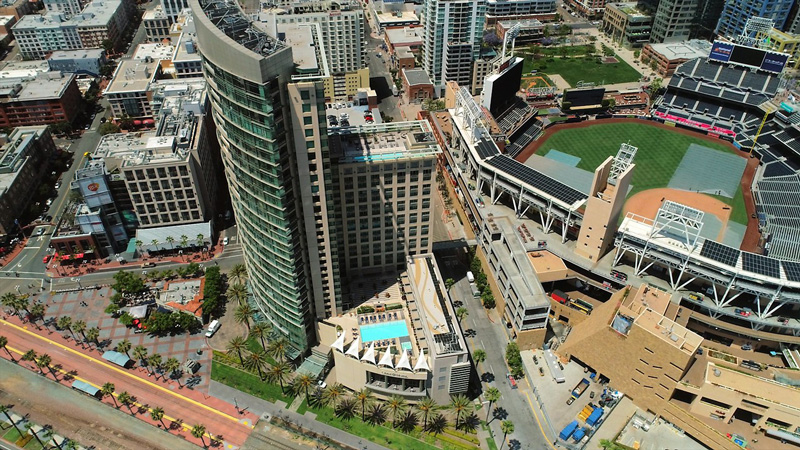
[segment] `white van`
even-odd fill
[[[212,337],[219,328],[220,324],[218,320],[213,320],[209,325],[208,329],[205,334],[206,337]]]
[[[469,282],[469,283],[473,283],[475,280],[473,273],[471,271],[467,271],[466,274],[467,278]]]

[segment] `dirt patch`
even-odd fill
[[[669,200],[703,211],[707,214],[713,214],[723,223],[717,240],[721,241],[731,213],[731,208],[727,204],[708,195],[699,193],[666,188],[645,190],[632,196],[626,201],[623,210],[624,215],[630,212],[650,219],[654,219],[658,210],[664,201]]]
[[[542,88],[551,87],[551,85],[544,77],[540,76],[532,76],[528,77],[522,77],[523,84],[525,90],[532,88]]]
[[[618,63],[619,61],[617,58],[613,57],[606,57],[601,60],[602,64]]]
[[[741,182],[742,191],[748,217],[747,226],[745,234],[740,247],[743,250],[756,253],[762,253],[759,244],[761,237],[757,218],[753,217],[756,210],[751,188],[759,162],[757,158],[748,158],[748,162],[743,175]]]

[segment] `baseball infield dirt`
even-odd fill
[[[661,188],[659,189],[652,189],[640,192],[627,199],[623,209],[624,214],[631,212],[650,219],[654,218],[663,201],[669,200],[703,211],[707,214],[714,214],[722,223],[720,234],[716,239],[721,240],[731,212],[731,208],[725,203],[710,196],[704,194],[667,188]]]

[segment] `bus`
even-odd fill
[[[570,303],[569,306],[573,308],[583,312],[588,315],[592,312],[593,306],[589,303],[583,300],[579,299],[570,299]]]

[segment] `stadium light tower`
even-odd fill
[[[757,38],[760,34],[765,35],[774,27],[774,22],[772,19],[764,17],[750,17],[747,21],[741,35],[737,39],[737,43],[744,46],[756,47],[760,47],[761,41]]]
[[[519,23],[517,23],[509,29],[504,36],[503,46],[501,56],[501,61],[505,61],[506,57],[507,44],[511,40],[511,48],[509,56],[513,56],[514,48],[515,44],[515,40],[518,36],[521,28]]]
[[[608,178],[608,182],[613,185],[615,185],[618,178],[627,168],[633,164],[633,161],[639,148],[626,143],[622,143],[617,154],[613,160],[611,169]]]

